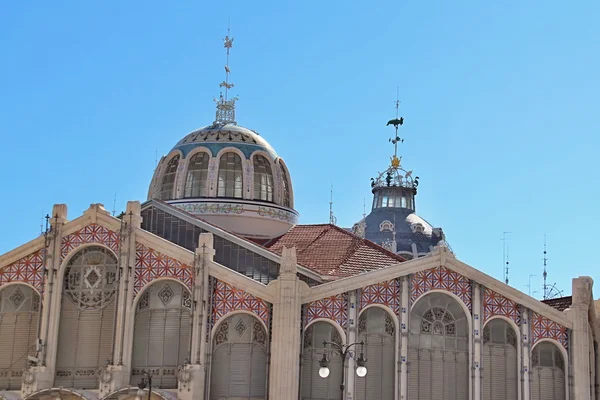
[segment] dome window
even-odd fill
[[[161,184],[160,197],[161,200],[169,200],[173,198],[174,187],[175,183],[176,173],[179,161],[179,155],[176,155],[171,159],[167,165],[165,172],[163,176]]]
[[[384,220],[380,225],[380,232],[387,231],[388,231],[392,232],[394,229],[394,224],[388,220]]]
[[[257,154],[254,158],[254,200],[260,200],[269,202],[273,202],[273,176],[271,167],[269,161],[264,157]]]
[[[185,186],[185,197],[206,197],[208,194],[207,182],[209,157],[207,153],[201,152],[193,155],[189,162],[187,176]]]
[[[290,196],[289,183],[286,171],[282,164],[280,164],[281,171],[282,177],[282,205],[286,207],[290,207]]]
[[[240,156],[233,152],[229,152],[222,155],[220,159],[218,178],[218,190],[217,197],[242,198],[243,186],[243,177],[242,162]]]

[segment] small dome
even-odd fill
[[[148,199],[159,199],[233,232],[252,238],[273,238],[286,232],[297,222],[298,214],[293,208],[293,193],[290,176],[285,164],[268,142],[256,132],[233,123],[217,123],[201,128],[190,133],[180,140],[167,155],[162,157],[154,173],[148,195]],[[257,219],[261,220],[260,224],[255,223]]]

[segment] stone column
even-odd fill
[[[209,265],[213,261],[215,253],[213,245],[213,233],[201,233],[199,239],[199,243],[195,253],[194,271],[195,275],[194,286],[194,303],[192,341],[191,355],[190,364],[180,367],[178,373],[179,399],[184,400],[203,399],[205,394],[206,378],[207,375],[204,363],[207,347],[210,343],[206,341],[207,332],[208,310],[208,293]]]
[[[482,330],[482,286],[472,281],[473,294],[472,301],[472,314],[473,336],[473,357],[472,364],[473,394],[472,396],[473,400],[480,400],[482,397]]]
[[[410,303],[409,276],[400,277],[401,282],[400,317],[400,386],[400,391],[399,400],[406,400],[408,397],[408,349],[409,329],[408,331],[410,312]]]
[[[526,400],[530,399],[530,389],[531,367],[530,360],[531,362],[530,325],[529,310],[522,306],[521,306],[521,323],[520,327],[521,331],[520,333],[521,339],[521,369],[520,374],[522,385],[520,398]]]
[[[296,274],[297,270],[296,252],[295,248],[288,249],[284,247],[281,260],[279,278],[268,285],[274,298],[273,303],[271,350],[271,362],[269,378],[269,398],[280,400],[297,400],[299,391],[299,373],[301,317],[301,311],[302,293],[308,290],[308,286],[303,282],[299,280]]]
[[[573,323],[572,336],[572,343],[569,343],[569,349],[571,353],[573,362],[571,374],[573,377],[573,385],[572,389],[573,397],[571,400],[588,400],[591,398],[590,393],[590,382],[589,347],[590,340],[589,321],[589,310],[591,302],[593,280],[589,277],[581,277],[573,279],[572,287],[572,303],[569,314]]]
[[[349,306],[348,311],[348,326],[346,338],[346,344],[356,343],[358,335],[357,329],[358,323],[358,313],[359,315],[358,307],[359,303],[357,291],[350,291],[348,295]],[[360,350],[360,346],[354,346],[355,354],[353,357],[348,357],[345,373],[346,377],[345,396],[346,400],[352,400],[355,388],[355,374],[353,373],[355,369],[355,357],[357,357]]]
[[[67,221],[67,206],[63,204],[54,204],[50,221],[51,228],[47,238],[45,273],[45,283],[42,310],[42,317],[40,333],[41,348],[40,361],[38,366],[28,369],[25,373],[22,389],[22,396],[24,397],[38,390],[52,387],[54,379],[57,344],[58,317],[60,309],[60,297],[61,285],[58,279],[61,257],[62,228]]]

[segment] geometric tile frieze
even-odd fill
[[[210,327],[214,326],[218,320],[233,311],[241,310],[250,312],[263,321],[268,327],[269,323],[269,306],[267,302],[245,291],[227,283],[219,280],[215,280],[213,295],[212,315]]]
[[[134,295],[136,295],[144,286],[158,278],[171,278],[179,281],[191,291],[192,289],[192,267],[164,254],[147,247],[140,243],[136,243],[136,252],[134,280]]]
[[[411,280],[411,302],[414,303],[419,296],[429,291],[439,289],[448,291],[454,294],[460,298],[471,311],[471,281],[460,274],[442,266],[438,266],[427,270],[420,271],[414,274]]]
[[[61,247],[61,261],[74,249],[83,244],[94,243],[101,244],[109,248],[118,255],[119,237],[118,233],[97,224],[92,224],[62,238]]]
[[[38,291],[43,292],[43,267],[45,248],[41,249],[18,260],[1,269],[0,272],[0,286],[13,282],[21,282],[29,284],[37,289]]]
[[[503,316],[512,320],[518,325],[520,325],[521,319],[521,313],[519,304],[501,295],[490,289],[485,288],[483,296],[483,306],[484,322],[494,316]]]
[[[567,328],[537,313],[533,312],[531,324],[532,329],[531,340],[532,346],[539,340],[548,338],[556,340],[566,348],[568,348],[568,335]]]
[[[377,304],[384,305],[390,308],[396,315],[400,315],[400,282],[396,279],[392,279],[392,280],[372,285],[362,288],[360,292],[359,311],[365,307],[372,304]]]
[[[342,328],[346,328],[348,320],[348,298],[347,293],[342,293],[340,294],[311,302],[307,306],[307,315],[306,324],[310,323],[312,320],[320,318],[330,319],[338,323]]]

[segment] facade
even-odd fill
[[[186,135],[158,164],[146,202],[128,201],[125,213],[115,218],[99,204],[93,204],[81,215],[69,220],[66,205],[55,204],[46,233],[0,257],[0,399],[152,399],[259,400],[400,399],[513,400],[600,400],[598,301],[593,301],[591,277],[574,278],[571,296],[542,303],[458,260],[447,245],[442,232],[422,223],[414,213],[415,182],[395,155],[382,183],[374,181],[374,211],[360,223],[358,235],[330,224],[298,225],[290,173],[282,160],[260,135],[235,123],[235,99],[228,99],[229,71],[213,124]],[[396,238],[394,245],[384,248],[369,239],[369,225]],[[384,195],[393,212],[379,221]],[[390,231],[380,229],[385,220],[394,225]],[[225,46],[229,53],[232,42],[227,36]]]

